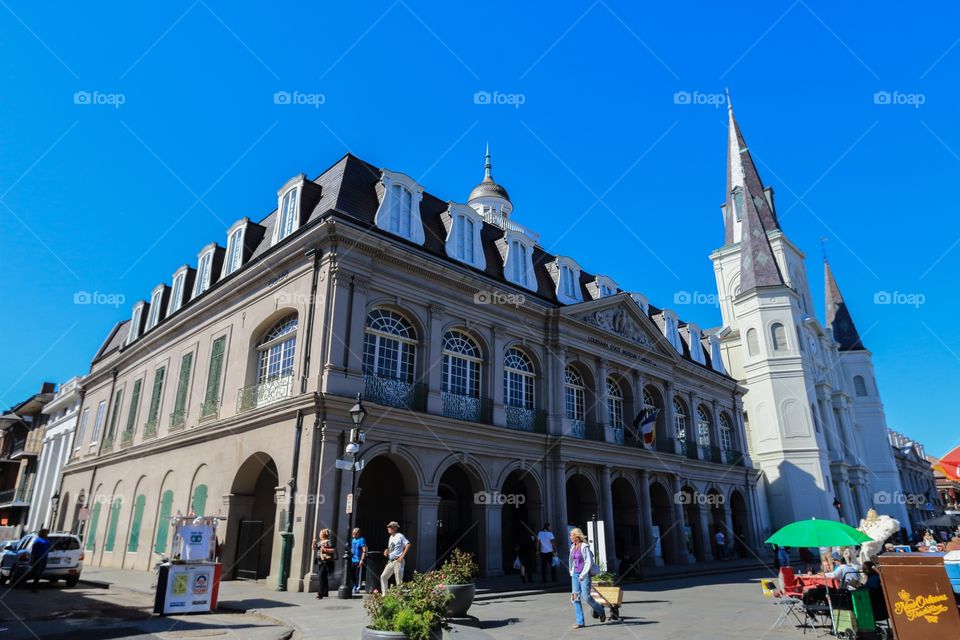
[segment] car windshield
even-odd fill
[[[48,539],[51,544],[50,551],[71,551],[78,550],[80,547],[79,539],[71,536],[50,536]]]

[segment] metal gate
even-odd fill
[[[239,524],[236,560],[235,578],[239,579],[256,580],[266,576],[260,576],[260,558],[262,543],[263,521],[255,520],[241,520]]]

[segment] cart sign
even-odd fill
[[[942,554],[909,553],[879,556],[879,567],[884,594],[896,636],[900,640],[926,640],[930,638],[960,638],[960,617],[952,586],[947,576]]]
[[[155,604],[155,613],[170,614],[209,612],[216,608],[216,600],[220,571],[220,564],[177,564],[161,566],[158,582],[157,602]]]

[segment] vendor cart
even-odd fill
[[[602,606],[610,607],[610,618],[613,620],[619,620],[619,613],[622,602],[622,588],[612,585],[606,586],[594,585],[591,591],[591,595],[596,602]]]

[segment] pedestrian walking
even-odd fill
[[[411,546],[410,542],[399,530],[399,525],[395,520],[387,524],[387,530],[389,534],[388,547],[383,552],[388,561],[380,577],[381,581],[381,593],[387,593],[390,577],[393,576],[397,585],[403,582],[405,558]]]
[[[317,553],[318,571],[318,589],[316,599],[322,599],[329,595],[329,574],[333,569],[336,556],[336,551],[331,540],[331,529],[325,528],[319,532],[319,539],[314,541],[314,547]]]
[[[535,542],[535,537],[521,533],[518,537],[518,541],[514,548],[515,556],[513,567],[520,573],[521,583],[532,582],[533,579],[532,574],[535,568],[535,562],[533,559],[533,553]]]
[[[718,552],[718,556],[720,560],[726,560],[726,539],[724,533],[718,529],[714,536]]]
[[[352,563],[355,573],[355,578],[353,588],[353,593],[359,593],[362,580],[363,568],[365,564],[368,549],[366,541],[361,532],[361,528],[354,528],[352,532],[351,549],[352,559]]]
[[[584,628],[585,624],[582,603],[585,603],[593,609],[593,618],[599,618],[601,623],[606,621],[605,609],[595,601],[591,594],[592,584],[592,576],[599,572],[599,568],[595,563],[593,553],[582,530],[578,528],[573,528],[570,533],[570,541],[571,545],[568,565],[571,579],[572,589],[571,600],[573,604],[576,618],[576,623],[572,629]]]
[[[542,529],[537,533],[537,541],[541,562],[541,575],[543,583],[547,583],[547,572],[549,568],[551,575],[551,582],[557,582],[557,572],[554,562],[557,552],[555,537],[550,528],[550,522],[545,522]]]
[[[47,560],[50,547],[50,543],[47,538],[49,531],[45,528],[39,531],[31,546],[31,571],[30,575],[33,579],[33,584],[30,591],[36,592],[41,577],[47,565]]]
[[[785,547],[780,547],[777,551],[777,559],[778,567],[790,567],[791,563],[789,551],[789,548]]]

